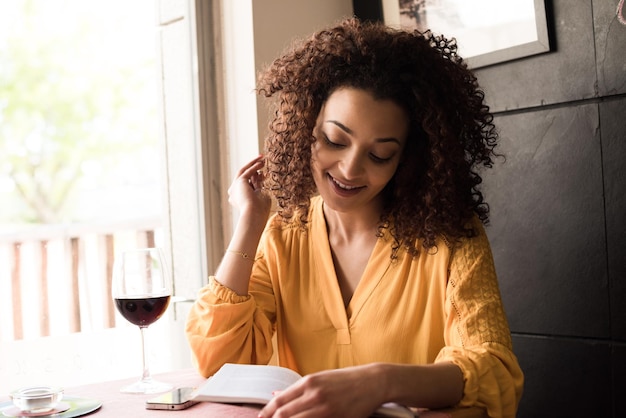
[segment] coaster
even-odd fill
[[[2,414],[7,417],[34,417],[47,416],[64,412],[70,409],[70,404],[65,402],[61,401],[55,408],[41,412],[37,412],[33,413],[29,412],[24,412],[15,406],[12,406],[2,410]]]
[[[98,409],[102,406],[102,402],[95,399],[77,398],[65,395],[63,399],[55,409],[47,412],[35,414],[27,414],[22,412],[11,402],[0,403],[0,418],[29,417],[43,417],[66,418],[70,418],[79,417],[83,415],[88,414]],[[63,411],[58,411],[66,404],[68,408]]]

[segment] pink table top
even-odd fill
[[[199,417],[256,418],[261,407],[223,404],[204,402],[199,403],[185,410],[175,411],[149,410],[145,408],[145,401],[158,395],[141,395],[120,393],[119,388],[137,379],[129,379],[65,388],[65,397],[96,399],[102,403],[102,407],[86,416],[97,418],[118,417],[147,418],[172,418]],[[183,387],[188,386],[197,387],[207,380],[201,376],[192,368],[178,371],[154,375],[155,379],[170,383],[176,387]],[[486,416],[482,410],[471,408],[469,409],[456,409],[420,412],[420,418],[481,418]],[[9,400],[8,396],[0,394],[0,402],[5,402]],[[0,418],[4,414],[0,413]]]

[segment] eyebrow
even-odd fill
[[[345,132],[350,135],[354,134],[353,130],[349,128],[340,122],[335,120],[328,120],[324,123],[330,123],[335,125]],[[400,141],[396,138],[392,137],[387,137],[389,138],[378,138],[377,141],[380,142],[395,142],[399,145],[401,145]]]

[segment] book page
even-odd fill
[[[290,369],[277,366],[261,365],[233,364],[227,363],[201,387],[196,391],[194,399],[218,402],[265,403],[272,399],[274,391],[282,391],[302,377]]]
[[[222,366],[206,383],[197,389],[193,397],[193,400],[228,403],[246,403],[265,404],[273,398],[273,392],[284,390],[301,378],[299,374],[285,367],[266,365],[232,364],[228,363]],[[386,403],[377,409],[376,413],[371,417],[388,417],[411,418],[417,416],[409,408],[393,403]]]
[[[379,407],[371,417],[372,418],[388,417],[403,418],[414,418],[419,416],[419,413],[399,404],[390,402],[391,403],[386,403]]]

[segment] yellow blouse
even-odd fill
[[[344,305],[336,277],[320,197],[312,200],[309,222],[305,231],[297,224],[285,224],[274,218],[270,220],[260,242],[251,278],[249,295],[241,297],[212,278],[201,291],[188,317],[186,332],[198,368],[203,375],[210,376],[225,362],[267,364],[273,354],[272,337],[276,331],[279,364],[293,369],[301,374],[374,362],[421,364],[446,361],[455,363],[462,369],[465,381],[464,396],[459,406],[483,406],[491,416],[514,417],[522,393],[523,375],[512,349],[510,333],[501,300],[490,246],[481,224],[476,222],[480,235],[451,250],[442,240],[436,251],[423,252],[415,259],[401,249],[396,260],[391,260],[391,236],[379,238],[347,309]]]

